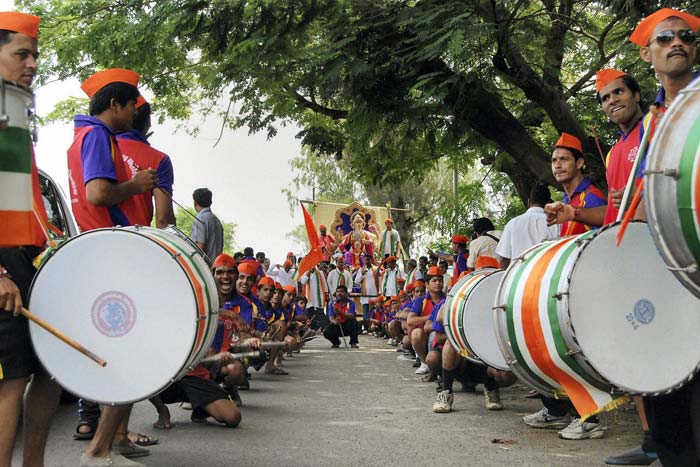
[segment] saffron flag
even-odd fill
[[[48,223],[47,216],[41,193],[30,134],[28,128],[16,120],[14,124],[20,123],[22,126],[11,126],[5,130],[0,132],[0,247],[8,247],[32,245],[41,246],[45,244],[48,237],[47,227]]]
[[[311,248],[310,252],[300,261],[298,268],[298,277],[300,277],[318,264],[323,259],[322,247],[313,220],[304,206],[301,202],[307,234]]]

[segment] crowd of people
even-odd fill
[[[322,336],[334,347],[358,348],[360,333],[383,338],[413,364],[421,381],[437,383],[439,389],[431,410],[436,413],[451,413],[456,379],[467,392],[482,384],[487,410],[502,410],[499,390],[516,382],[515,374],[477,362],[449,343],[443,320],[447,295],[462,276],[486,268],[505,268],[530,247],[545,240],[584,233],[617,220],[623,190],[636,159],[642,135],[698,73],[693,70],[697,55],[695,41],[700,19],[685,12],[664,8],[642,20],[629,39],[640,47],[640,57],[653,66],[662,87],[646,118],[638,82],[626,72],[606,68],[597,72],[595,97],[609,120],[619,126],[621,136],[607,156],[607,196],[586,177],[583,145],[577,136],[563,132],[551,151],[552,174],[563,190],[563,201],[552,202],[550,188],[541,182],[530,191],[527,212],[510,220],[501,231],[487,217],[474,220],[472,236],[452,235],[450,252],[427,251],[427,255],[398,264],[404,248],[391,219],[387,219],[377,250],[355,215],[351,221],[360,227],[338,239],[319,225],[324,259],[299,275],[299,259],[291,251],[281,264],[271,263],[264,253],[248,248],[232,256],[224,254],[222,225],[211,210],[212,194],[206,187],[193,192],[196,217],[190,237],[210,264],[220,303],[217,331],[206,359],[184,377],[150,399],[157,413],[156,428],[168,429],[171,425],[168,403],[190,403],[193,423],[211,418],[230,428],[241,423],[241,391],[249,387],[252,369],[276,376],[285,376],[284,359],[301,350],[306,340]],[[76,115],[74,141],[68,152],[69,181],[72,210],[82,233],[106,227],[152,224],[164,229],[175,223],[172,205],[173,166],[166,155],[149,146],[150,107],[138,91],[139,74],[133,71],[115,68],[95,73],[81,85],[89,100],[89,115]],[[24,398],[24,465],[43,466],[45,444],[61,388],[50,379],[33,354],[26,320],[20,316],[35,269],[33,263],[47,241],[35,232],[41,228],[33,225],[32,240],[0,250],[0,308],[6,310],[0,317],[0,466],[10,465],[21,403]],[[685,466],[698,465],[697,394],[697,378],[672,394],[635,399],[644,440],[638,449],[605,459],[608,464]],[[80,466],[139,466],[131,458],[149,454],[145,446],[156,443],[150,436],[128,431],[131,404],[101,406],[81,399],[75,438],[91,440],[80,461]],[[0,13],[0,77],[29,88],[36,73],[38,17],[16,12]],[[582,420],[569,400],[542,397],[543,409],[522,419],[532,428],[555,428],[562,439],[574,440],[600,438],[605,434],[596,416]]]

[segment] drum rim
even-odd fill
[[[472,358],[470,359],[476,363],[483,364],[485,363],[478,358],[474,358],[476,354],[464,338],[464,347],[455,337],[453,332],[459,330],[459,328],[455,329],[450,325],[450,319],[446,319],[452,317],[452,311],[454,299],[462,292],[462,288],[466,286],[470,281],[475,280],[474,284],[471,285],[470,290],[477,286],[484,278],[492,273],[488,271],[477,270],[470,273],[459,279],[452,288],[448,294],[445,303],[445,311],[443,318],[443,325],[446,331],[447,336],[454,349],[469,354]],[[458,302],[454,305],[459,307],[462,312],[466,304],[465,302]],[[451,293],[455,290],[459,291],[454,294]]]
[[[42,328],[30,321],[29,326],[30,339],[35,350],[35,355],[50,374],[62,387],[74,394],[81,397],[101,404],[110,405],[118,405],[134,403],[147,399],[161,392],[176,380],[179,373],[173,376],[165,383],[156,390],[141,398],[116,401],[107,401],[87,395],[81,391],[75,390],[65,383],[63,379],[49,371],[49,366],[47,366],[45,360],[36,349],[33,336]],[[35,274],[30,286],[28,295],[30,304],[31,302],[32,292],[41,272],[50,261],[49,260],[68,244],[78,239],[95,233],[108,231],[139,235],[140,237],[145,238],[169,254],[169,252],[160,244],[149,237],[140,233],[136,230],[114,227],[110,227],[87,231],[70,238],[58,245],[49,258],[44,261]],[[181,374],[183,367],[186,367],[190,360],[195,348],[195,339],[193,338],[185,360],[179,366]],[[187,278],[190,277],[179,262],[175,261]],[[191,280],[188,281],[192,287]]]

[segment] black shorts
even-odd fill
[[[181,380],[177,381],[160,393],[161,400],[166,404],[185,402],[191,403],[194,412],[205,412],[205,407],[211,403],[221,400],[228,400],[229,398],[225,391],[214,381],[194,376],[185,376]]]
[[[14,317],[4,310],[0,310],[0,380],[28,377],[35,372],[38,366],[38,362],[33,349],[29,335],[28,322],[24,317]],[[6,268],[19,288],[23,302],[26,308],[30,286],[36,270],[32,264],[32,259],[40,253],[40,249],[33,247],[26,248],[12,248],[0,249],[0,264]]]

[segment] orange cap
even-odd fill
[[[468,242],[468,238],[464,235],[454,235],[451,237],[451,241],[454,243],[463,244],[467,244]]]
[[[490,268],[494,268],[499,269],[500,265],[499,261],[492,257],[488,256],[478,256],[475,265],[475,269]]]
[[[108,85],[116,82],[127,83],[137,88],[140,75],[134,71],[120,68],[112,68],[95,73],[82,83],[81,88],[89,98],[92,98],[99,90]]]
[[[428,269],[427,274],[429,276],[441,276],[442,278],[442,274],[439,267],[437,266],[433,266]]]
[[[139,95],[136,102],[135,107],[135,108],[139,109],[138,108],[147,103],[147,102],[143,96],[141,95]]]
[[[292,261],[290,260],[285,260],[283,264],[283,267],[291,267],[292,265]]]
[[[295,286],[291,285],[286,285],[282,287],[284,291],[292,294],[295,295],[297,294],[297,290]]]
[[[390,257],[385,258],[384,262],[388,264],[389,262],[393,261],[397,261],[397,257],[395,256],[388,256]]]
[[[283,290],[283,285],[282,287],[281,283],[275,281],[274,283],[275,289]]]
[[[385,224],[393,224],[393,220],[391,218],[387,218],[385,221]]]
[[[379,295],[376,299],[377,302],[383,302],[385,301],[385,297],[383,295]]]
[[[627,76],[627,73],[618,70],[612,69],[602,69],[596,72],[596,94],[600,92],[602,89],[613,81],[623,76]]]
[[[565,132],[563,132],[558,140],[554,146],[555,148],[560,147],[569,149],[573,149],[577,151],[582,154],[583,152],[581,141],[575,136]]]
[[[631,42],[641,47],[645,47],[649,45],[651,39],[651,35],[655,27],[661,22],[671,17],[677,17],[685,21],[693,31],[698,32],[700,29],[700,18],[679,10],[668,8],[662,8],[641,21],[635,29],[629,38]]]
[[[236,267],[236,263],[234,259],[230,255],[224,254],[219,254],[215,259],[212,265],[213,268],[224,266],[232,267]]]
[[[414,283],[410,283],[405,286],[405,291],[408,292],[412,292],[415,287],[415,285]]]
[[[257,261],[243,260],[238,266],[238,270],[240,274],[244,274],[252,276],[256,276],[258,269],[258,265]]]
[[[322,224],[319,226],[319,229],[327,229],[326,225]]]
[[[257,287],[260,288],[264,286],[270,286],[274,288],[275,284],[274,280],[267,276],[260,278],[257,284]]]
[[[38,37],[38,30],[40,21],[40,17],[26,13],[9,11],[7,12],[0,12],[0,29],[11,31],[23,34],[32,38],[37,39]]]
[[[414,288],[420,286],[425,286],[425,284],[426,284],[424,279],[419,279],[415,280],[413,284],[414,284]]]

